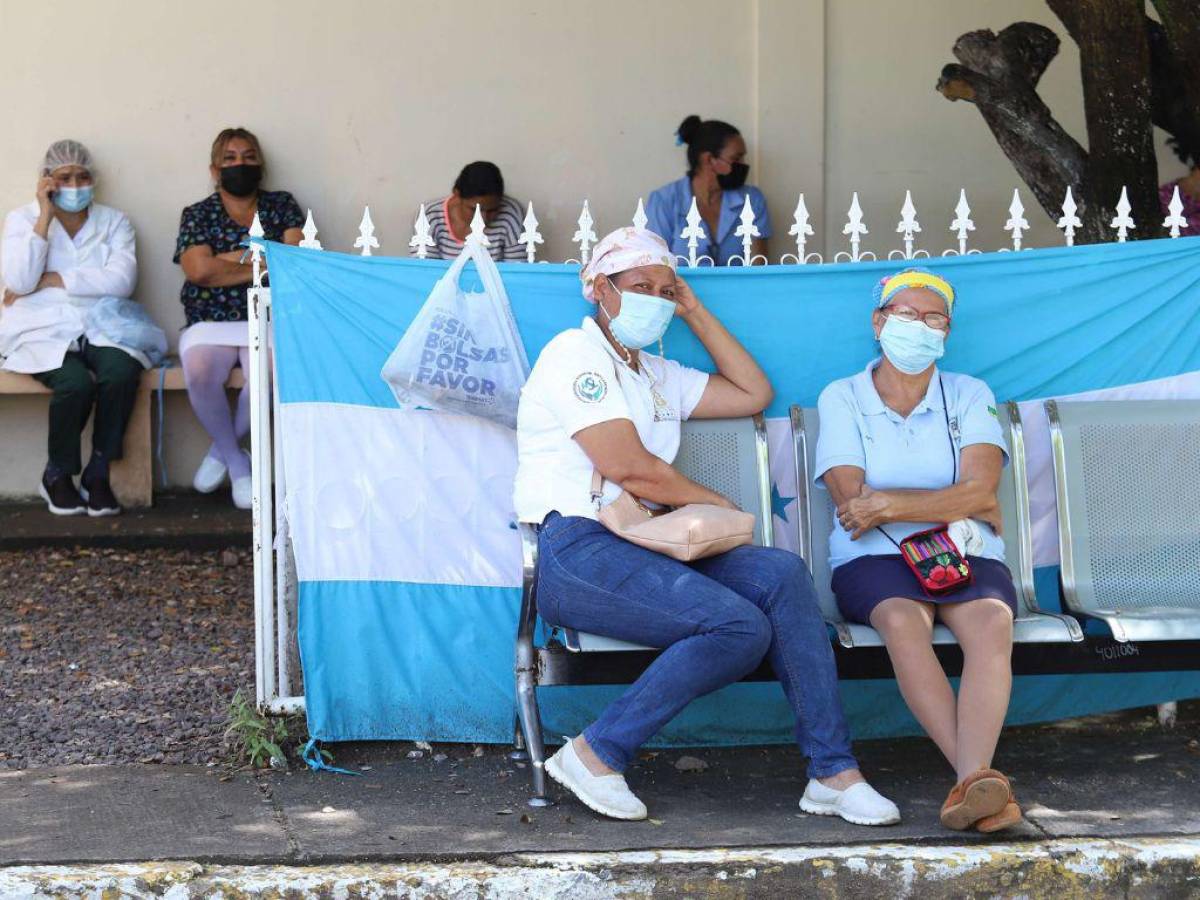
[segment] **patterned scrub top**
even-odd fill
[[[174,260],[177,265],[183,253],[192,246],[207,245],[215,255],[245,249],[241,246],[248,236],[248,229],[234,221],[225,210],[218,193],[214,192],[209,197],[183,209]],[[181,293],[188,325],[204,322],[244,321],[247,317],[247,284],[222,287],[204,287],[185,281]],[[303,226],[305,218],[294,197],[287,191],[260,191],[258,197],[258,214],[267,240],[281,241],[286,230]]]

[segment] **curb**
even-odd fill
[[[115,897],[181,900],[217,896],[245,898],[371,897],[450,898],[545,898],[549,900],[591,900],[668,896],[748,897],[774,896],[959,898],[965,896],[1082,898],[1184,898],[1200,894],[1200,838],[1167,838],[1062,840],[969,847],[890,844],[832,848],[811,847],[518,854],[483,862],[425,862],[312,866],[207,866],[188,861],[86,866],[31,866],[0,869],[0,898],[39,898]]]
[[[219,532],[188,534],[115,533],[108,534],[82,535],[24,535],[0,537],[0,552],[45,549],[71,550],[77,548],[100,549],[119,549],[131,551],[154,549],[208,551],[217,551],[229,548],[248,549],[252,547],[252,535],[248,533],[223,533]]]

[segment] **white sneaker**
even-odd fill
[[[556,781],[569,790],[582,802],[597,813],[620,820],[641,820],[647,818],[647,807],[630,791],[623,775],[616,773],[600,776],[592,774],[580,759],[574,749],[572,741],[568,740],[545,764],[545,770]]]
[[[214,448],[210,448],[194,475],[193,486],[196,491],[207,494],[216,491],[223,483],[227,475],[227,468],[224,462],[213,455]]]
[[[853,824],[873,826],[897,824],[901,817],[898,807],[891,801],[881,795],[866,782],[859,782],[842,791],[829,788],[813,778],[808,784],[800,802],[800,808],[807,813],[819,815],[836,815]]]
[[[252,506],[252,476],[245,476],[233,480],[232,487],[232,498],[234,506],[240,509],[250,509]]]

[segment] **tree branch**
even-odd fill
[[[1048,28],[1032,23],[1015,23],[997,34],[985,29],[962,35],[954,45],[954,54],[964,65],[946,65],[936,87],[947,99],[974,102],[1000,146],[1045,211],[1057,220],[1068,185],[1078,189],[1085,179],[1087,152],[1061,127],[1035,89],[1038,80],[1059,49],[1059,39]],[[1096,240],[1102,232],[1102,218],[1086,195],[1076,197],[1084,227],[1081,238]]]

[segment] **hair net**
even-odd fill
[[[80,142],[69,138],[53,142],[47,150],[42,163],[42,173],[53,172],[57,169],[66,166],[75,165],[83,167],[91,174],[93,167],[92,157],[88,149]]]
[[[657,234],[651,231],[634,227],[624,227],[609,234],[596,245],[589,263],[582,269],[581,274],[583,297],[595,303],[594,286],[595,278],[600,275],[612,275],[640,266],[660,264],[676,269],[675,259],[665,241]]]

